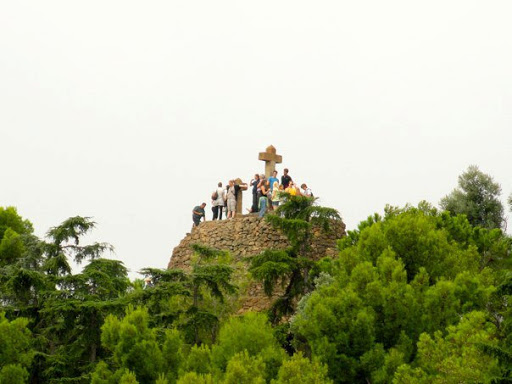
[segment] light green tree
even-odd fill
[[[327,366],[324,365],[315,360],[311,361],[305,357],[299,352],[291,357],[290,359],[284,361],[278,372],[278,377],[276,380],[272,380],[272,384],[294,384],[298,383],[305,384],[332,384],[333,382],[327,377]]]
[[[212,360],[216,367],[223,372],[225,371],[228,363],[237,353],[247,352],[250,357],[262,356],[265,364],[265,379],[269,380],[277,375],[277,371],[284,357],[284,352],[278,345],[276,340],[273,335],[273,331],[266,316],[260,313],[247,313],[240,317],[233,317],[223,324],[220,330],[216,344],[212,348]]]
[[[31,333],[28,327],[28,319],[24,318],[19,318],[12,321],[7,320],[4,313],[0,312],[0,383],[26,383],[29,375],[28,369],[30,368],[36,351],[34,350],[32,345],[34,341]]]
[[[196,372],[189,372],[184,375],[178,379],[177,384],[214,384],[215,382],[210,374],[203,375],[195,373]]]
[[[24,384],[28,383],[29,373],[26,368],[18,364],[9,364],[0,368],[0,384]]]
[[[468,383],[472,382],[485,383],[490,383],[502,376],[497,359],[485,353],[481,347],[482,344],[495,344],[495,327],[486,321],[486,315],[482,312],[470,312],[456,325],[447,327],[447,333],[445,337],[441,331],[436,331],[433,337],[426,333],[421,335],[418,344],[418,351],[415,363],[415,368],[409,365],[403,365],[398,368],[393,383],[398,384],[415,382],[426,383]]]
[[[466,218],[454,218],[441,214],[425,205],[415,208],[393,209],[389,207],[384,218],[374,217],[361,227],[360,231],[339,242],[340,254],[337,260],[325,260],[318,266],[332,278],[324,278],[315,291],[301,300],[291,323],[297,349],[311,354],[328,366],[329,377],[338,383],[366,382],[385,383],[390,381],[399,366],[410,361],[415,352],[415,346],[421,333],[441,331],[459,322],[461,316],[475,310],[486,310],[495,292],[493,271],[488,268],[480,269],[480,255],[472,240],[473,231]],[[461,242],[454,241],[455,237],[461,238]]]
[[[262,384],[266,383],[264,376],[265,374],[265,365],[262,355],[250,356],[246,349],[244,351],[236,354],[229,360],[222,384]]]
[[[449,211],[453,214],[465,214],[472,225],[487,228],[501,228],[504,222],[504,211],[503,206],[500,200],[501,188],[499,184],[495,182],[491,176],[480,171],[477,166],[471,165],[463,174],[459,176],[458,187],[440,201],[440,205],[442,209]]]
[[[149,316],[147,310],[140,308],[136,309],[129,307],[124,318],[120,320],[116,316],[109,315],[102,327],[101,339],[103,346],[112,352],[115,366],[132,371],[141,382],[148,383],[157,379],[160,373],[164,372],[164,358],[157,340],[157,330],[149,327]]]

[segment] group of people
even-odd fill
[[[251,213],[258,213],[259,217],[263,217],[267,211],[276,209],[282,201],[286,198],[287,194],[294,196],[300,195],[304,196],[313,197],[311,190],[305,183],[301,184],[300,188],[294,182],[292,178],[289,174],[289,170],[286,167],[280,183],[277,176],[278,172],[274,170],[271,177],[267,179],[264,174],[255,174],[249,185],[246,183],[235,184],[235,180],[230,180],[226,187],[220,182],[211,197],[212,201],[212,209],[213,215],[212,220],[222,220],[223,210],[226,209],[226,219],[234,218],[236,214],[236,201],[240,190],[247,190],[249,186],[252,187],[252,207],[247,210]],[[202,203],[200,206],[196,206],[193,210],[193,218],[194,226],[198,226],[201,220],[206,220],[204,208],[206,207],[206,203]]]

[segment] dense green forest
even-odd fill
[[[438,208],[424,201],[415,206],[385,207],[383,215],[373,214],[338,241],[339,256],[313,261],[309,256],[313,225],[328,231],[333,220],[341,219],[337,210],[316,205],[315,198],[292,196],[266,219],[289,239],[290,247],[285,250],[269,250],[248,258],[243,266],[235,264],[228,252],[194,244],[195,254],[190,271],[147,268],[139,272],[152,280],[147,285],[142,278],[131,282],[123,262],[106,258],[112,248],[108,243],[83,244],[82,238],[96,226],[90,217],[72,217],[48,231],[44,240],[35,236],[30,221],[20,216],[14,207],[0,208],[0,383],[274,383],[512,383],[512,238],[506,234],[505,208],[500,201],[501,188],[492,178],[473,166],[460,176],[457,188],[440,200]],[[281,294],[268,312],[236,315],[238,298],[248,279],[259,280],[270,297],[279,285]],[[72,273],[71,260],[83,264],[81,273]],[[507,202],[512,210],[512,194]]]

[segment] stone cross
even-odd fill
[[[238,178],[234,180],[235,184],[240,186],[240,189],[237,194],[236,199],[236,213],[239,214],[243,214],[242,210],[243,210],[242,200],[243,196],[242,192],[248,189],[248,188],[247,184],[242,182],[243,181],[239,178]]]
[[[282,156],[276,154],[276,148],[271,145],[267,147],[265,152],[263,152],[259,153],[259,160],[265,161],[265,175],[267,179],[270,177],[275,169],[276,164],[278,164],[282,162]]]

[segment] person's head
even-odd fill
[[[218,185],[218,187],[222,187],[222,182],[219,182]]]
[[[205,209],[204,208],[206,207],[206,203],[203,202],[201,205],[201,208]]]
[[[277,170],[275,170],[274,169],[273,174],[274,179],[276,177],[278,173]]]
[[[285,175],[287,175],[289,171],[288,168],[284,168],[283,172],[284,172]]]
[[[260,177],[260,178],[264,180],[266,178],[265,174],[261,174]]]
[[[304,182],[301,186],[302,189],[307,189],[307,186]]]
[[[273,184],[273,189],[278,189],[279,187],[279,183],[276,181],[274,181]]]
[[[229,184],[230,186],[234,186],[234,180],[229,180]]]
[[[279,190],[283,191],[284,189],[284,185],[282,184],[279,185]]]
[[[255,174],[255,178],[257,181],[260,177],[259,174]]]

